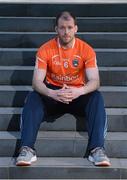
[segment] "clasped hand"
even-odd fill
[[[60,90],[55,90],[54,93],[53,99],[54,99],[63,103],[68,104],[74,100],[74,99],[78,98],[81,94],[81,92],[80,88],[72,87],[70,87],[66,85],[64,85],[63,88],[59,89]]]

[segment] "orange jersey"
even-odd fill
[[[38,50],[36,57],[36,65],[35,67],[39,69],[45,69],[47,73],[46,74],[46,81],[51,84],[62,87],[64,85],[62,84],[67,84],[69,86],[73,86],[80,87],[86,84],[85,69],[87,68],[91,68],[96,67],[96,56],[95,52],[92,47],[90,47],[87,43],[83,41],[78,38],[75,38],[75,43],[74,41],[73,47],[66,49],[62,48],[59,43],[58,38],[54,38],[41,46]]]

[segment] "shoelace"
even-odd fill
[[[33,155],[34,153],[34,151],[30,148],[26,146],[25,146],[21,148],[20,153],[21,156],[26,156],[26,154],[30,151]]]
[[[26,148],[23,148],[20,153],[21,156],[26,156],[26,155],[28,151]]]
[[[105,156],[105,152],[103,148],[97,148],[91,153],[94,154],[98,153],[98,155],[102,157]]]

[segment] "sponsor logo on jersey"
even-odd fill
[[[66,75],[57,75],[52,73],[51,76],[52,79],[59,82],[61,81],[64,82],[71,82],[79,78],[79,75],[70,76]]]

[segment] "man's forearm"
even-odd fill
[[[46,87],[46,86],[43,82],[38,80],[39,81],[33,82],[32,86],[34,90],[35,90],[41,94],[52,98],[53,99],[57,101],[61,101],[60,102],[68,104],[68,100],[67,102],[66,97],[64,97],[64,94],[62,94],[61,90],[54,90]]]
[[[35,90],[41,94],[47,96],[51,96],[52,90],[46,87],[46,86],[43,82],[38,80],[39,81],[35,83],[33,82],[32,86],[34,90]]]
[[[87,94],[96,90],[100,87],[100,84],[98,80],[91,80],[87,82],[86,85],[85,84],[82,88],[81,86],[81,95],[83,95]]]

